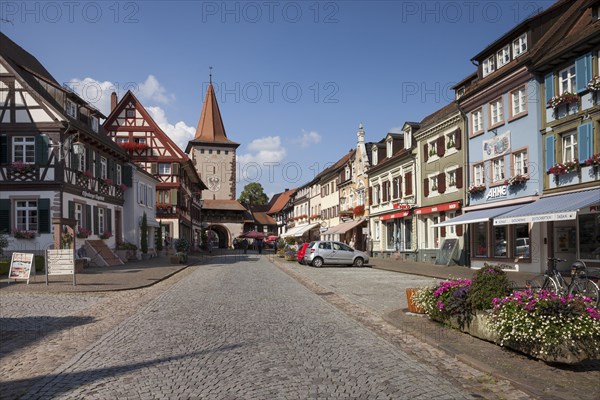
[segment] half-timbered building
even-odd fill
[[[168,238],[185,238],[194,246],[199,246],[201,235],[201,192],[205,187],[189,158],[162,130],[132,92],[128,91],[119,101],[116,92],[111,95],[111,112],[104,124],[110,138],[131,157],[136,164],[158,179],[156,186],[156,219],[164,226],[163,235]]]
[[[0,32],[0,231],[10,235],[10,251],[42,252],[49,247],[74,247],[84,243],[88,246],[88,253],[99,266],[120,262],[109,249],[122,236],[122,216],[125,191],[129,182],[124,168],[129,158],[126,152],[108,138],[98,120],[105,116],[66,87],[61,86],[37,59]],[[97,253],[103,253],[105,257],[96,258]]]

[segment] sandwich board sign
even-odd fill
[[[47,249],[46,266],[46,283],[48,286],[48,276],[53,275],[73,275],[73,285],[76,285],[75,270],[75,258],[73,249]]]
[[[22,280],[26,280],[28,285],[29,282],[34,256],[32,253],[13,253],[12,256],[9,272],[9,279]]]

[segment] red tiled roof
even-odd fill
[[[271,208],[267,213],[270,214],[274,214],[281,211],[283,208],[287,203],[292,195],[296,193],[296,189],[290,189],[280,194],[274,203]]]
[[[261,225],[276,225],[277,223],[274,219],[265,212],[254,212],[253,215],[256,222]]]
[[[246,211],[245,207],[236,200],[204,200],[203,208],[209,210],[227,210]]]

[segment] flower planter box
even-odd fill
[[[294,255],[285,255],[284,257],[286,261],[294,261],[296,260],[296,256]]]
[[[414,288],[406,288],[406,295],[408,307],[408,311],[412,313],[419,314],[424,314],[425,310],[416,305],[413,300],[413,296],[415,292],[418,289]]]
[[[500,340],[498,335],[489,328],[490,315],[488,311],[478,311],[469,323],[461,327],[456,316],[445,321],[440,321],[456,329],[475,337],[500,345]],[[591,358],[582,351],[575,348],[569,348],[567,344],[562,344],[561,348],[557,349],[557,354],[549,354],[537,355],[531,353],[525,344],[522,345],[513,343],[509,344],[504,343],[504,347],[506,347],[542,361],[552,363],[575,364]]]

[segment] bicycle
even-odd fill
[[[548,268],[543,276],[536,277],[527,283],[529,288],[534,291],[547,290],[559,294],[566,294],[576,296],[587,297],[591,299],[594,306],[598,307],[600,303],[600,290],[595,282],[589,279],[587,275],[587,268],[584,262],[580,260],[575,261],[571,266],[571,279],[569,285],[557,269],[558,262],[564,262],[567,260],[553,257],[548,257]]]

